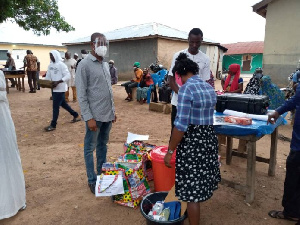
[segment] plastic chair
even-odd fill
[[[152,85],[150,85],[148,90],[147,93],[147,104],[150,104],[151,96],[152,88],[154,87],[153,83]]]
[[[162,85],[163,80],[164,82],[165,77],[168,72],[168,70],[164,69],[162,70],[161,70],[157,72],[158,76],[158,86],[161,87]]]
[[[157,73],[153,73],[152,75],[151,73],[151,77],[154,83],[155,84],[150,85],[147,93],[147,104],[150,104],[151,98],[152,89],[156,87],[156,85],[159,85],[160,76]],[[155,90],[156,92],[156,89]]]
[[[151,77],[154,83],[154,85],[157,85],[159,82],[160,77],[159,76],[157,73],[153,73],[152,75],[151,73]]]

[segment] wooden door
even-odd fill
[[[243,62],[242,71],[249,71],[251,70],[251,66],[252,56],[248,54],[249,55],[243,55]]]

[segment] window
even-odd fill
[[[7,58],[7,54],[8,50],[0,50],[0,60],[5,60],[6,61],[8,57]]]

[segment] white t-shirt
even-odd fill
[[[71,76],[69,71],[67,67],[63,62],[59,61],[58,63],[50,63],[50,66],[49,64],[45,79],[47,80],[56,81],[63,80],[63,82],[58,84],[54,89],[53,87],[53,92],[66,92],[68,89],[67,83],[66,83],[70,78]]]
[[[199,50],[199,52],[195,55],[190,54],[188,51],[188,49],[184,49],[174,54],[171,65],[171,67],[168,74],[169,76],[173,76],[172,70],[175,64],[176,59],[181,52],[182,54],[182,52],[187,54],[188,58],[197,63],[199,67],[199,77],[203,80],[205,81],[210,79],[210,60],[208,56]],[[178,97],[177,93],[173,92],[171,103],[172,105],[177,106],[178,98]]]

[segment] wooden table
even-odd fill
[[[11,78],[12,78],[17,80],[16,85],[17,90],[25,92],[25,87],[24,82],[25,74],[5,74],[6,86],[6,90],[8,94],[9,92],[8,80]],[[22,78],[22,82],[21,80]]]
[[[218,137],[226,136],[226,164],[229,165],[231,164],[232,156],[242,157],[247,159],[246,180],[246,185],[242,185],[232,181],[227,180],[223,178],[221,183],[233,188],[243,191],[246,195],[246,202],[251,204],[254,200],[255,196],[256,166],[256,161],[267,163],[269,164],[268,173],[269,176],[275,176],[276,165],[277,151],[278,129],[279,125],[283,124],[283,117],[274,124],[265,125],[263,126],[271,128],[263,132],[266,132],[264,133],[255,134],[239,135],[236,134],[243,129],[247,129],[247,126],[233,126],[232,130],[233,129],[237,128],[241,130],[234,130],[233,133],[235,134],[229,134],[230,132],[226,132],[226,128],[224,126],[228,128],[228,131],[231,129],[229,125],[222,125],[223,129],[219,129],[217,125],[215,129]],[[267,134],[271,134],[270,158],[265,158],[256,156],[256,142]],[[233,138],[246,141],[246,153],[239,152],[232,149]]]
[[[246,183],[246,185],[242,185],[222,178],[221,184],[224,184],[228,186],[242,191],[246,193],[246,202],[251,204],[254,200],[255,194],[256,169],[256,161],[270,164],[269,165],[268,174],[270,176],[275,176],[277,152],[278,127],[277,127],[271,135],[270,159],[269,159],[258,156],[256,156],[256,142],[264,136],[256,137],[255,135],[239,136],[234,136],[226,135],[227,142],[226,145],[226,164],[229,165],[231,164],[232,156],[242,157],[247,159]],[[232,149],[233,138],[247,141],[246,142],[246,153],[242,153]]]

